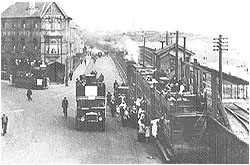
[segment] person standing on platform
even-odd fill
[[[153,121],[152,119],[150,123],[152,124],[152,135],[155,139],[157,136],[158,131],[157,133],[158,128],[158,124],[160,120],[161,119],[154,119]]]
[[[145,130],[145,137],[147,144],[149,142],[150,136],[150,124],[148,123],[146,123]]]
[[[143,124],[141,117],[138,121],[139,130],[138,131],[138,141],[141,142],[145,142],[145,124]]]

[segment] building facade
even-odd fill
[[[1,71],[7,78],[12,72],[15,61],[30,61],[37,60],[42,62],[48,65],[56,61],[62,65],[65,65],[66,58],[69,54],[70,28],[70,21],[73,19],[69,18],[57,2],[17,2],[11,6],[1,13],[1,58],[2,66]],[[64,69],[56,72],[57,78],[63,78],[65,73]],[[54,72],[56,71],[48,70],[48,72]]]

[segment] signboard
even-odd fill
[[[97,96],[97,90],[98,90],[97,86],[85,86],[85,96],[93,96],[91,97]]]
[[[42,85],[42,79],[37,79],[37,85]]]

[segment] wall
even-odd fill
[[[210,160],[214,161],[210,163],[221,163],[226,164],[224,163],[231,164],[249,164],[249,144],[246,143],[241,140],[235,135],[223,126],[213,119],[213,118],[209,117],[208,119],[207,126],[207,131],[209,135],[209,144],[211,149],[211,153],[209,154],[210,158]]]

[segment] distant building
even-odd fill
[[[138,47],[140,48],[139,53],[139,63],[143,63],[143,62],[148,65],[152,65],[156,67],[157,69],[162,70],[170,76],[168,77],[172,77],[175,73],[175,54],[176,56],[175,48],[175,44],[170,44],[160,49],[157,50],[142,46]],[[183,62],[183,59],[184,49],[182,46],[178,45],[178,50],[179,64],[181,64],[181,58]],[[191,56],[195,54],[191,51],[186,49],[186,60],[190,61]],[[181,69],[181,65],[179,65],[179,76],[181,73],[180,74]]]
[[[1,13],[1,58],[2,66],[1,71],[7,76],[11,74],[12,70],[13,63],[17,60],[25,60],[29,61],[38,60],[42,61],[48,64],[52,63],[56,61],[62,64],[60,65],[65,65],[65,57],[69,54],[68,52],[70,32],[70,21],[73,19],[69,18],[57,2],[17,2],[9,7],[5,11]],[[54,78],[57,79],[60,75],[60,77],[64,76],[64,70],[58,71],[52,70],[48,70],[48,72],[58,72],[54,74],[58,76]]]

